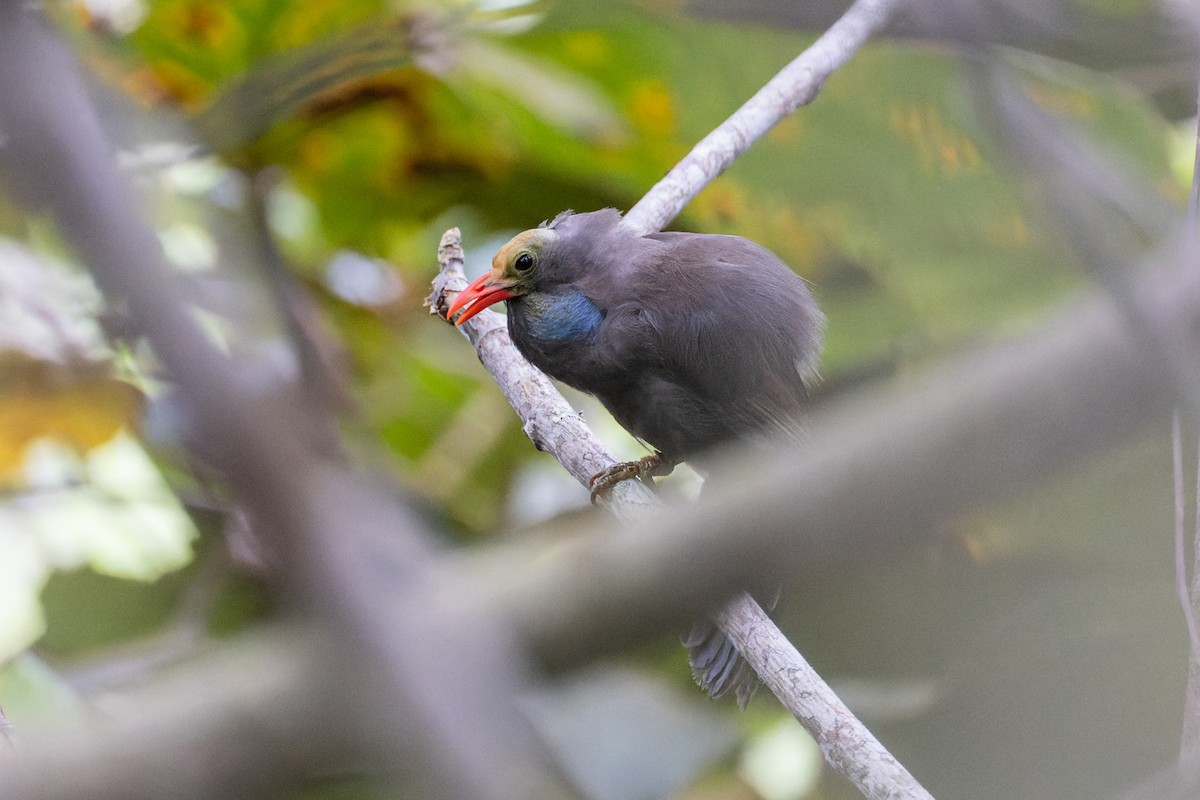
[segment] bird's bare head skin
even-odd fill
[[[529,293],[532,289],[543,248],[557,237],[557,232],[547,228],[539,228],[521,232],[501,248],[494,257],[492,270],[474,281],[457,297],[448,310],[447,318],[460,325],[493,304]]]

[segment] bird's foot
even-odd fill
[[[594,474],[589,482],[592,503],[596,504],[598,500],[608,494],[621,481],[631,478],[637,478],[653,487],[652,478],[670,475],[675,465],[666,459],[661,452],[656,452],[635,461],[617,463]]]

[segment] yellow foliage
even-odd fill
[[[1098,100],[1094,95],[1066,87],[1053,86],[1038,82],[1027,82],[1023,87],[1031,99],[1043,109],[1053,114],[1083,119],[1090,118],[1098,114],[1100,110]]]
[[[782,120],[768,132],[767,139],[777,144],[786,145],[797,145],[804,129],[804,117],[800,114],[793,113]]]
[[[631,119],[640,131],[655,137],[668,137],[674,133],[676,122],[676,113],[673,99],[665,83],[657,78],[637,83],[633,88],[630,99]]]
[[[606,65],[610,58],[611,48],[609,40],[602,32],[584,30],[565,34],[563,38],[563,47],[568,58],[583,66],[597,67]]]
[[[932,104],[916,105],[893,105],[889,111],[888,125],[899,137],[912,145],[925,169],[946,176],[975,173],[983,167],[983,160],[973,140],[963,132],[952,127],[944,120],[941,110]]]
[[[136,387],[107,375],[107,367],[70,368],[9,353],[0,364],[0,483],[17,483],[27,447],[40,438],[52,438],[82,453],[108,441],[123,429],[131,427],[140,413],[143,397]]]
[[[197,108],[207,99],[210,92],[208,84],[187,67],[175,61],[165,61],[155,67],[155,76],[163,88],[163,94],[172,98],[185,108]]]
[[[163,31],[170,37],[183,41],[198,45],[207,50],[223,50],[229,48],[235,39],[243,35],[242,29],[230,8],[221,3],[194,2],[171,5],[160,21]]]

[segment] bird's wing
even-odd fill
[[[630,275],[634,300],[655,352],[651,353],[678,382],[719,405],[736,429],[757,429],[780,423],[789,427],[806,395],[805,381],[813,378],[824,321],[803,281],[767,249],[741,237],[666,233],[645,237],[664,250]]]

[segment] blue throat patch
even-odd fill
[[[563,294],[554,294],[543,292],[534,292],[522,298],[523,309],[527,322],[529,334],[536,339],[546,341],[580,341],[589,339],[594,335],[604,316],[598,307],[584,295],[576,290]]]

